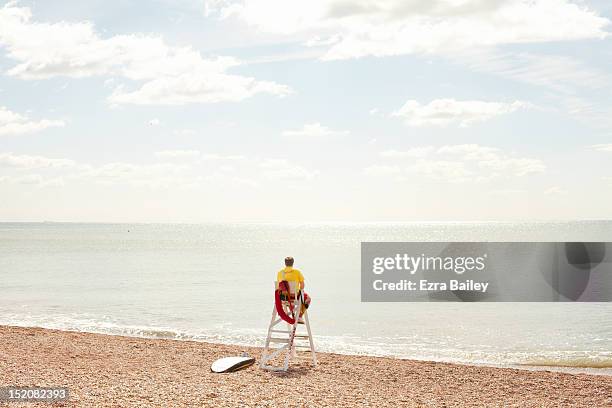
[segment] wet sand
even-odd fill
[[[324,407],[560,407],[612,407],[612,377],[593,375],[497,368],[359,356],[352,356],[318,353],[319,365],[314,369],[307,363],[295,363],[286,374],[271,373],[260,369],[255,365],[236,373],[216,374],[210,372],[210,364],[218,358],[247,352],[258,358],[262,349],[186,341],[135,338],[43,329],[0,326],[0,386],[65,386],[70,388],[70,400],[60,405],[71,407]],[[10,403],[14,407],[51,406],[46,403]]]

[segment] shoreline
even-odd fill
[[[209,365],[218,358],[240,354],[245,351],[258,359],[261,347],[247,347],[185,340],[155,339],[10,326],[0,326],[0,377],[5,385],[68,386],[72,397],[64,406],[336,406],[468,406],[612,406],[612,377],[604,375],[572,374],[545,369],[509,368],[397,359],[393,358],[317,353],[320,364],[314,369],[307,363],[294,363],[287,374],[277,374],[265,371],[256,366],[231,374],[212,374]]]
[[[606,376],[612,376],[612,367],[607,365],[603,366],[583,365],[543,364],[521,363],[500,363],[469,361],[455,361],[433,360],[395,356],[391,355],[342,352],[317,352],[317,354],[330,354],[342,356],[355,356],[377,358],[386,358],[397,360],[431,363],[451,364],[455,365],[494,368],[506,368],[529,371],[552,371],[570,374],[584,374]],[[238,342],[217,342],[204,339],[200,339],[187,337],[161,336],[142,334],[117,333],[101,331],[84,331],[76,329],[69,329],[50,327],[19,325],[12,325],[0,324],[0,329],[7,328],[39,329],[70,333],[77,333],[101,335],[115,337],[155,340],[162,340],[184,342],[190,342],[217,345],[222,345],[239,348],[252,348],[257,349],[262,347],[258,345],[254,346],[250,345],[242,344]],[[172,330],[171,333],[177,333]]]

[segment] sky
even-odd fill
[[[0,1],[0,221],[145,222],[279,222],[500,221],[612,219],[612,4],[608,1],[524,0],[377,0],[314,0],[307,2],[251,0],[117,0]]]

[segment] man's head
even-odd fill
[[[292,267],[294,263],[294,258],[290,256],[289,256],[285,258],[285,265],[289,267]]]

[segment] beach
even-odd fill
[[[319,351],[355,355],[373,355],[407,359],[502,366],[537,365],[588,367],[605,367],[612,372],[612,303],[570,302],[511,303],[501,302],[362,302],[361,296],[361,242],[389,241],[456,242],[604,241],[610,237],[612,222],[533,223],[329,224],[320,225],[216,224],[187,225],[169,224],[0,223],[0,269],[3,278],[0,294],[0,325],[45,328],[138,337],[171,338],[229,344],[259,345],[266,330],[274,301],[273,282],[286,254],[293,254],[306,280],[306,291],[313,298],[310,320]],[[518,270],[527,270],[529,264],[512,264]]]
[[[210,372],[210,364],[218,358],[247,352],[258,358],[262,349],[191,341],[152,339],[7,326],[0,326],[0,381],[2,386],[64,386],[69,388],[71,398],[62,406],[113,407],[183,407],[187,406],[210,407],[319,407],[323,406],[418,407],[604,407],[612,405],[612,377],[595,375],[524,370],[405,360],[400,359],[318,353],[319,363],[315,369],[305,362],[293,363],[288,373],[274,373],[262,370],[255,365],[236,373],[216,374]],[[47,405],[43,403],[19,403],[19,407]]]

